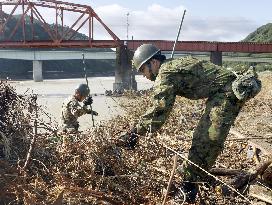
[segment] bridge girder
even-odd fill
[[[145,43],[151,43],[155,45],[163,51],[171,51],[174,43],[173,41],[157,40],[132,40],[126,41],[120,40],[116,41],[112,40],[93,40],[90,46],[89,40],[72,40],[68,41],[64,40],[60,42],[44,41],[27,41],[23,42],[15,41],[0,41],[0,48],[60,48],[58,47],[67,48],[114,48],[118,47],[122,45],[127,45],[128,49],[135,50],[139,46]],[[263,43],[241,42],[219,42],[197,41],[178,41],[176,45],[176,51],[202,52],[232,52],[255,53],[272,53],[272,43]]]
[[[226,42],[204,41],[178,41],[175,50],[178,51],[204,52],[232,52],[255,53],[272,53],[272,43],[266,43],[244,42]],[[134,50],[139,46],[145,43],[149,43],[153,44],[159,48],[163,51],[171,51],[173,47],[174,41],[152,40],[130,40],[126,42],[126,43],[129,49]]]

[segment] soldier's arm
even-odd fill
[[[158,79],[158,82],[156,79],[154,90],[153,102],[153,106],[143,115],[141,117],[136,127],[137,129],[137,133],[140,134],[144,134],[151,129],[151,133],[159,129],[164,123],[169,115],[170,111],[171,111],[175,101],[176,95],[176,89],[172,80],[168,79]]]
[[[82,106],[77,102],[74,102],[70,103],[70,106],[71,112],[74,116],[78,118],[79,117],[87,113],[87,109],[86,106]]]

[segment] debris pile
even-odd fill
[[[31,120],[33,119],[33,96],[29,97],[20,96],[16,94],[15,90],[11,87],[5,82],[1,81],[0,84],[0,146],[2,146],[2,149],[0,149],[0,157],[4,157],[7,159],[19,159],[25,155],[26,151],[26,146],[29,142],[29,138],[32,134],[32,124]]]
[[[4,155],[0,160],[0,200],[5,204],[133,204],[161,204],[166,194],[167,196],[166,204],[182,204],[183,198],[178,202],[173,196],[173,191],[178,191],[178,187],[182,179],[182,175],[176,172],[173,177],[172,186],[168,194],[166,190],[173,166],[173,158],[175,153],[166,147],[170,147],[185,157],[191,145],[192,133],[205,107],[205,100],[193,101],[178,97],[173,110],[168,120],[160,131],[156,133],[148,133],[145,137],[141,137],[135,150],[131,150],[119,147],[115,143],[122,132],[129,129],[130,125],[150,106],[151,99],[147,92],[136,98],[131,94],[127,95],[127,100],[122,100],[123,105],[127,108],[126,116],[119,116],[115,119],[83,133],[71,135],[60,135],[55,132],[35,133],[35,110],[36,103],[32,100],[19,96],[6,84],[2,82],[0,86],[0,93],[8,100],[1,100],[1,132],[8,138],[15,136],[25,144],[17,142],[9,145],[11,152],[17,153],[18,157],[11,160]],[[232,191],[227,195],[221,182],[208,184],[199,182],[199,194],[197,204],[253,204],[261,199],[248,192],[250,184],[265,185],[261,187],[270,193],[271,187],[264,179],[271,179],[271,165],[263,170],[256,173],[258,163],[263,168],[263,162],[269,162],[270,158],[261,153],[258,154],[259,162],[248,157],[247,146],[247,140],[237,140],[230,134],[229,139],[225,144],[225,149],[217,161],[215,168],[227,171],[238,171],[234,174],[217,178],[235,187],[236,178],[243,179],[251,178],[240,188],[243,197]],[[270,80],[264,85],[265,89],[255,98],[248,102],[237,120],[235,128],[244,134],[255,134],[255,125],[248,126],[248,116],[257,121],[261,113],[270,112],[271,118],[272,96],[267,97],[271,89]],[[272,131],[267,128],[261,134],[267,134]],[[265,126],[263,115],[262,122],[258,126]],[[29,156],[28,166],[23,166]],[[178,164],[182,163],[183,159],[179,157]],[[29,152],[32,145],[33,151]],[[37,127],[42,124],[38,122]],[[8,133],[17,133],[12,135]]]

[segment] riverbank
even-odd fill
[[[37,101],[41,108],[48,113],[42,116],[45,121],[52,123],[56,126],[58,124],[61,112],[61,107],[64,100],[68,97],[73,94],[75,88],[80,84],[85,82],[85,78],[72,78],[68,79],[47,79],[42,82],[35,82],[31,80],[17,81],[8,81],[15,89],[18,94],[22,94],[26,95],[37,94],[38,98]],[[97,125],[102,121],[106,121],[111,119],[115,116],[124,114],[124,110],[118,104],[119,98],[103,95],[108,90],[112,90],[115,79],[112,75],[112,77],[89,77],[88,79],[90,87],[90,92],[93,97],[93,110],[97,111],[99,115],[95,117],[95,124]],[[142,90],[148,89],[154,84],[141,76],[136,76],[136,80],[138,85],[138,89]],[[92,116],[86,115],[79,118],[80,126],[80,130],[86,130],[92,126],[91,117]]]

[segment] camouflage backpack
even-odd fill
[[[254,97],[255,96],[260,92],[262,85],[261,87],[261,82],[258,78],[257,74],[254,69],[253,67],[250,67],[245,73],[241,75],[237,75],[237,76],[236,80],[232,83],[232,89],[236,97],[240,100],[247,100]]]

